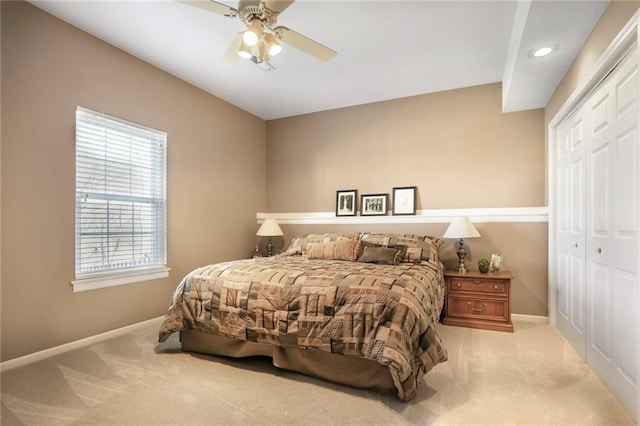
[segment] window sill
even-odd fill
[[[160,267],[156,268],[127,271],[119,273],[106,275],[87,275],[70,282],[73,288],[73,292],[79,292],[104,288],[130,284],[146,281],[160,279],[168,277],[171,269],[166,267]]]

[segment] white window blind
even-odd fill
[[[76,280],[104,275],[125,274],[148,268],[166,268],[166,133],[151,129],[79,107],[76,112],[76,260],[75,266]]]

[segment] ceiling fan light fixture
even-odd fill
[[[260,19],[255,18],[251,22],[243,34],[243,41],[249,46],[255,46],[262,37],[263,30],[262,29],[263,24]]]
[[[320,60],[327,61],[335,57],[337,52],[295,31],[284,26],[277,26],[277,19],[295,0],[239,0],[237,9],[217,0],[203,0],[197,1],[185,0],[178,1],[221,15],[238,19],[243,25],[242,29],[236,36],[218,62],[221,65],[232,65],[238,62],[238,56],[249,59],[258,64],[267,64],[271,57],[279,54],[282,50],[281,43],[283,43]],[[274,69],[269,63],[270,69]]]
[[[241,57],[245,59],[250,59],[252,56],[252,52],[250,46],[247,45],[243,40],[238,51],[238,55]]]
[[[267,50],[270,56],[275,56],[281,52],[282,47],[273,34],[269,33],[265,33],[263,39],[263,43],[266,44]]]
[[[262,42],[258,44],[257,55],[257,61],[258,63],[270,61],[270,57],[267,45],[263,42]]]

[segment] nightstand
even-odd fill
[[[505,271],[482,273],[478,271],[469,271],[465,273],[459,273],[455,271],[445,271],[446,292],[445,315],[442,324],[498,331],[513,332],[513,326],[511,322],[510,303],[510,288],[512,276],[510,272]]]

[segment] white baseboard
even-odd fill
[[[517,314],[511,314],[512,321],[515,320],[525,321],[539,323],[549,323],[549,321],[548,316],[537,316],[533,315]]]
[[[123,335],[127,333],[139,330],[155,324],[159,326],[165,315],[159,317],[109,331],[85,338],[50,348],[0,363],[0,372],[2,372],[51,357],[71,350],[76,349]]]

